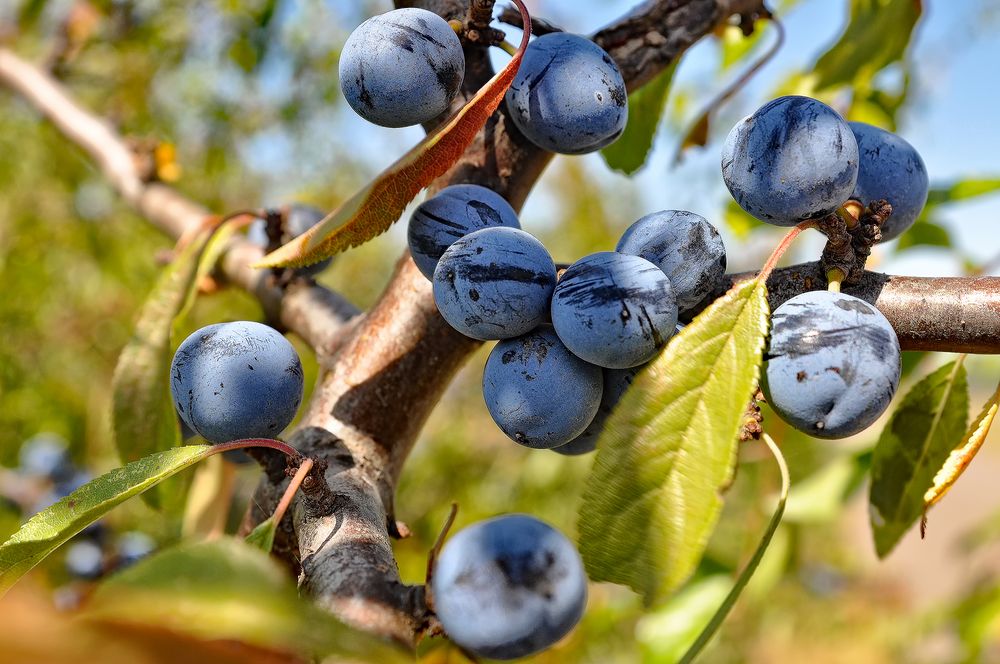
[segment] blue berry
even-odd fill
[[[558,453],[563,455],[572,456],[586,454],[595,450],[600,436],[604,429],[608,419],[644,365],[627,369],[603,369],[603,388],[602,397],[597,414],[592,422],[578,437],[566,444],[552,449]]]
[[[797,429],[818,438],[841,438],[858,433],[873,423],[887,408],[898,386],[900,375],[900,348],[896,334],[886,318],[871,304],[849,295],[824,291],[814,291],[795,296],[773,311],[770,342],[762,387],[769,403],[782,419]]]
[[[626,87],[621,72],[611,57],[599,46],[583,36],[559,32],[540,36],[529,44],[517,74],[506,95],[507,107],[514,124],[531,142],[548,151],[566,154],[581,154],[596,151],[610,144],[623,133],[628,116]]]
[[[276,330],[256,322],[238,321],[206,326],[192,334],[181,344],[174,356],[171,368],[171,387],[177,411],[188,426],[209,442],[220,443],[236,439],[277,436],[294,418],[303,394],[303,375],[300,360],[293,346]]]
[[[531,516],[511,514],[472,524],[451,537],[442,550],[432,577],[432,589],[436,613],[448,637],[476,656],[506,660],[520,658],[543,650],[555,644],[579,622],[586,606],[587,580],[580,556],[568,538],[547,524]]]
[[[892,213],[882,227],[882,242],[888,241],[897,237],[912,225],[922,211],[928,195],[929,180],[925,166],[919,154],[910,144],[894,133],[861,122],[850,122],[850,126],[857,140],[860,157],[858,180],[852,196],[866,205],[875,200],[886,199],[892,206]]]
[[[725,183],[736,201],[745,211],[758,219],[777,226],[792,226],[804,220],[830,214],[850,198],[858,177],[859,153],[854,134],[841,116],[828,106],[814,99],[798,96],[785,96],[771,101],[737,124],[728,135],[723,149],[722,172]]]
[[[30,438],[23,443],[19,452],[19,461],[20,471],[28,476],[46,479],[55,482],[64,482],[73,476],[75,469],[68,450],[68,443],[60,436],[50,433],[40,433]]]
[[[637,255],[657,265],[668,277],[677,302],[678,308],[682,314],[692,309],[721,287],[726,267],[726,253],[722,239],[715,227],[700,215],[688,211],[665,210],[644,216],[629,227],[619,241],[616,250],[621,253]]]
[[[104,555],[101,546],[97,543],[88,539],[84,539],[72,543],[66,550],[65,564],[68,572],[75,577],[86,580],[96,580],[102,576],[104,569]]]
[[[519,336],[532,330],[546,319],[556,279],[555,264],[543,245],[531,235],[519,229],[503,227],[493,227],[476,231],[456,241],[442,256],[435,271],[433,283],[434,298],[439,311],[449,324],[464,335],[481,340],[502,339]]]
[[[446,112],[459,90],[464,77],[465,60],[461,42],[449,23],[436,14],[420,8],[401,8],[370,18],[352,32],[341,51],[339,69],[341,89],[350,106],[367,121],[386,127],[403,127],[431,121]]]
[[[483,380],[483,393],[487,407],[494,421],[505,434],[519,444],[536,449],[553,448],[567,443],[582,433],[595,416],[602,396],[602,369],[579,358],[567,350],[550,326],[542,326],[525,335],[497,343],[491,352],[485,366]]]
[[[474,231],[489,227],[502,226],[520,229],[517,214],[507,201],[497,193],[483,186],[471,184],[459,184],[446,187],[417,207],[410,219],[408,229],[408,243],[411,255],[417,267],[426,278],[432,279],[438,261],[445,251],[457,240]]]
[[[553,295],[551,311],[552,322],[559,337],[570,350],[584,360],[603,367],[620,369],[640,365],[652,359],[674,333],[678,312],[670,281],[658,267],[642,257],[612,252],[599,252],[583,258],[571,265],[560,278]]]
[[[148,535],[142,532],[136,531],[130,531],[122,534],[118,539],[117,546],[117,555],[119,567],[126,567],[134,564],[149,555],[156,550],[156,542]]]
[[[321,210],[311,206],[296,203],[289,206],[280,241],[284,244],[305,233],[322,220],[327,215]],[[247,237],[249,241],[266,249],[269,244],[266,221],[261,218],[251,223],[247,231]],[[332,262],[332,257],[313,264],[295,269],[295,273],[302,276],[316,276],[328,267]]]

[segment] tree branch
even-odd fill
[[[201,224],[210,213],[172,188],[161,183],[145,181],[141,176],[134,154],[123,139],[106,123],[76,103],[59,82],[37,67],[4,48],[0,48],[0,83],[24,98],[74,144],[83,149],[98,165],[102,173],[123,199],[139,213],[174,238],[179,238],[187,230]],[[269,272],[246,267],[262,255],[262,250],[241,238],[234,238],[222,263],[222,277],[257,296],[270,320],[297,334],[320,353],[334,346],[347,321],[358,313],[356,308],[340,296],[308,280],[298,279],[284,289],[277,287]]]

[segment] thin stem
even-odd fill
[[[276,507],[272,516],[273,522],[277,525],[282,519],[296,493],[310,470],[312,469],[314,463],[311,458],[305,458],[295,473]]]
[[[303,458],[300,452],[286,443],[275,439],[259,438],[246,438],[213,445],[209,454],[212,455],[231,450],[255,447],[263,447],[273,449],[283,453],[294,463]]]
[[[828,285],[828,291],[836,293],[840,293],[843,280],[848,276],[840,268],[833,268],[828,270],[826,274]]]
[[[517,51],[517,47],[505,40],[497,44],[496,45],[508,54],[513,57]]]
[[[757,278],[758,282],[765,284],[770,275],[783,255],[797,236],[803,231],[810,228],[816,228],[816,220],[808,220],[800,223],[790,230],[775,249],[767,261],[764,265]]]
[[[849,229],[856,227],[864,210],[864,205],[854,200],[850,200],[836,210],[836,214],[844,221]]]
[[[437,559],[448,533],[453,525],[458,511],[458,503],[452,503],[449,514],[444,525],[428,555],[426,578],[425,582],[429,589]]]
[[[693,661],[714,635],[725,619],[759,565],[780,523],[784,511],[790,484],[788,468],[780,449],[768,434],[764,433],[762,438],[774,457],[781,475],[781,489],[777,506],[765,532],[752,557],[738,578],[735,585],[719,607],[709,623],[680,660],[680,664],[687,664]]]
[[[464,28],[463,22],[457,19],[452,19],[448,21],[449,26],[454,30],[456,34],[461,34]]]

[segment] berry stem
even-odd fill
[[[459,35],[463,32],[464,28],[463,21],[456,19],[452,19],[448,21],[449,26]]]
[[[836,214],[843,220],[849,229],[856,227],[858,225],[860,217],[864,210],[864,206],[858,201],[850,200],[836,210]]]
[[[289,462],[294,463],[299,462],[303,457],[300,452],[286,443],[275,439],[259,438],[246,438],[213,445],[209,454],[216,454],[227,451],[255,447],[263,447],[273,449],[283,453],[288,457]]]
[[[505,40],[498,43],[497,46],[507,53],[509,55],[513,57],[517,51],[517,47]]]
[[[680,660],[680,664],[687,664],[693,661],[713,636],[727,616],[744,588],[750,580],[761,561],[782,518],[790,485],[789,472],[784,458],[778,446],[768,434],[764,433],[761,437],[774,457],[779,469],[781,480],[781,488],[777,505],[766,530],[752,557],[740,574],[734,586],[702,632]]]
[[[836,293],[841,293],[841,285],[847,275],[840,268],[833,268],[827,271],[826,276],[828,284],[828,291]]]
[[[271,518],[276,526],[281,521],[291,502],[306,476],[315,464],[311,458],[305,458],[296,471],[275,509]]]
[[[430,586],[437,558],[443,545],[448,533],[453,525],[458,511],[458,503],[452,503],[449,514],[436,540],[429,553],[428,558],[426,577],[425,583],[429,591]]]
[[[783,255],[797,236],[803,231],[810,228],[816,228],[816,224],[815,220],[808,220],[798,224],[788,232],[772,253],[764,265],[757,277],[758,282],[765,283]]]

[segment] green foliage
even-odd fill
[[[22,576],[63,543],[124,501],[147,490],[167,478],[196,463],[211,453],[211,446],[197,445],[173,448],[133,462],[123,467],[111,471],[89,482],[58,502],[35,515],[10,538],[0,546],[0,594],[4,593]]]
[[[953,243],[951,236],[941,218],[941,207],[952,203],[966,201],[993,194],[1000,191],[1000,178],[968,178],[932,187],[929,192],[927,201],[921,215],[911,228],[901,236],[896,244],[896,250],[901,251],[918,246],[952,247]]]
[[[237,539],[223,538],[214,541],[180,545],[154,554],[101,584],[82,616],[84,620],[155,626],[202,639],[230,639],[287,652],[320,655],[336,654],[363,657],[368,661],[396,662],[405,660],[402,653],[377,640],[345,627],[325,611],[300,598],[286,571],[263,552]]]
[[[614,143],[600,151],[609,167],[629,175],[639,170],[645,163],[654,141],[666,103],[677,63],[674,63],[645,85],[629,95],[628,119],[624,133]]]
[[[266,553],[270,553],[274,542],[277,524],[272,516],[260,523],[246,536],[245,541],[247,544],[259,549]]]
[[[965,433],[969,404],[966,370],[962,361],[958,360],[943,366],[914,385],[902,399],[882,433],[874,451],[871,473],[870,515],[876,550],[879,557],[886,557],[903,535],[924,513],[924,492],[932,486],[934,476]]]
[[[688,325],[638,377],[612,415],[600,441],[594,468],[586,483],[578,522],[581,552],[591,579],[626,584],[643,595],[648,605],[661,602],[690,576],[701,558],[722,506],[721,491],[731,482],[736,459],[737,436],[758,375],[768,322],[766,288],[753,280],[737,285]]]

